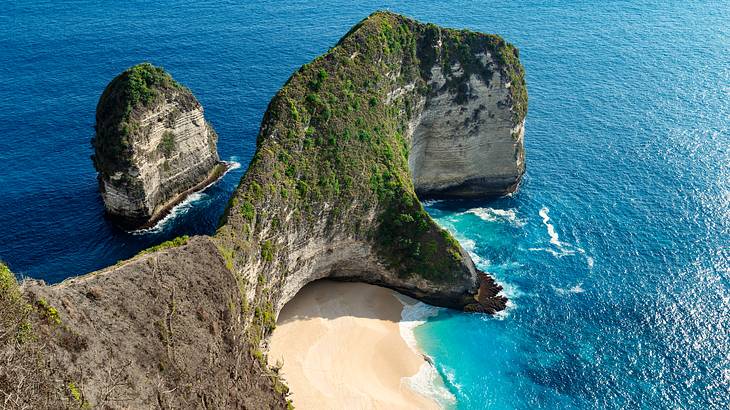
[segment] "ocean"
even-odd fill
[[[355,23],[377,9],[387,9],[438,24],[500,34],[520,48],[530,96],[525,138],[527,172],[520,190],[512,196],[490,201],[429,201],[426,208],[441,225],[453,232],[481,268],[497,277],[510,301],[509,309],[495,317],[421,308],[424,323],[413,330],[418,344],[432,358],[445,386],[444,405],[458,409],[673,408],[730,408],[730,2],[668,1],[385,1],[381,2],[231,1],[12,1],[0,8],[0,256],[19,274],[53,283],[110,265],[154,244],[179,235],[213,233],[226,203],[252,156],[258,127],[270,98],[297,68],[327,50]],[[242,165],[177,209],[175,215],[153,231],[128,235],[106,221],[90,156],[96,102],[107,82],[124,69],[144,60],[164,67],[196,94],[218,134],[221,158]]]

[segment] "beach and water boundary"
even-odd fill
[[[307,285],[284,307],[270,341],[269,365],[279,367],[291,391],[296,409],[335,408],[345,403],[352,408],[406,409],[411,408],[447,408],[455,405],[455,399],[445,387],[432,362],[418,347],[413,330],[439,309],[399,294],[389,289],[367,284],[320,280]]]

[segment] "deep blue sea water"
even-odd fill
[[[18,273],[52,282],[106,266],[177,234],[212,233],[228,198],[253,153],[258,126],[270,98],[294,70],[334,44],[353,24],[376,9],[388,9],[440,24],[502,34],[520,48],[531,96],[526,135],[527,173],[520,192],[496,201],[429,203],[428,211],[459,238],[481,268],[495,274],[511,300],[511,307],[497,319],[442,310],[415,331],[421,347],[433,357],[458,408],[729,408],[730,399],[730,1],[582,1],[394,1],[359,3],[348,1],[155,1],[13,1],[0,7],[0,256]],[[96,101],[107,82],[122,70],[143,60],[162,66],[194,91],[219,135],[220,157],[243,164],[201,195],[160,230],[138,236],[121,232],[105,221],[90,155]]]

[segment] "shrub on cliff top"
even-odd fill
[[[196,102],[194,97],[190,91],[175,81],[163,68],[154,66],[149,63],[141,63],[126,70],[116,77],[108,84],[98,102],[96,112],[96,134],[91,143],[100,155],[94,155],[94,162],[97,170],[112,174],[117,170],[126,166],[127,154],[131,148],[130,138],[139,128],[133,117],[135,113],[152,106],[157,101],[162,101],[164,96],[175,90],[180,91],[177,103],[183,107],[193,106]]]
[[[23,297],[16,279],[14,275],[4,263],[0,261],[0,345],[10,342],[17,341],[23,341],[30,330],[30,325],[28,319],[32,309]]]
[[[189,235],[184,235],[161,243],[144,250],[140,251],[137,256],[143,255],[155,252],[159,250],[171,248],[181,246],[186,244],[189,240]]]

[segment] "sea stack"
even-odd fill
[[[219,160],[216,146],[217,135],[211,125],[205,120],[203,108],[189,89],[179,84],[165,71],[148,63],[142,63],[126,70],[111,81],[104,91],[97,105],[96,118],[96,134],[92,142],[95,152],[92,159],[98,174],[100,190],[107,213],[113,221],[125,229],[137,229],[151,226],[190,193],[212,182],[224,172],[226,165]]]

